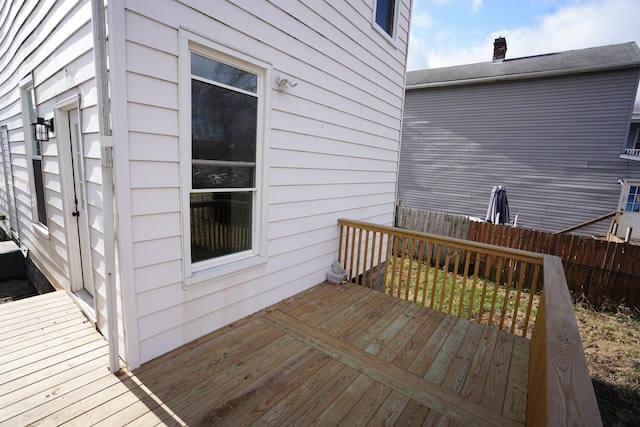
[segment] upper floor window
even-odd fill
[[[640,212],[640,186],[631,185],[627,198],[625,207],[625,211],[636,212]]]
[[[391,37],[394,37],[394,31],[396,19],[396,15],[397,11],[396,8],[396,0],[376,0],[375,11],[375,21],[378,26]]]

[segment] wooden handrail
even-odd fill
[[[532,336],[529,369],[527,417],[527,426],[602,426],[599,410],[588,369],[576,320],[560,257],[544,254],[544,286],[541,301]]]
[[[618,212],[617,210],[603,215],[581,223],[559,231],[553,234],[557,234],[566,233],[572,231],[591,225],[608,218],[615,216]]]
[[[461,239],[442,236],[415,231],[406,230],[394,227],[347,219],[338,219],[339,226],[348,226],[390,234],[395,236],[412,238],[416,237],[436,243],[455,247],[466,250],[480,251],[489,255],[507,256],[514,259],[541,265],[543,264],[543,256],[539,253],[503,247]]]

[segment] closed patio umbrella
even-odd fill
[[[510,222],[510,218],[508,202],[505,188],[501,185],[493,187],[487,212],[486,221],[496,224],[504,224]]]

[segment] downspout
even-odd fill
[[[114,373],[120,370],[118,338],[117,304],[115,282],[115,232],[113,178],[113,142],[110,124],[110,116],[108,88],[107,43],[105,16],[105,4],[103,0],[91,0],[92,12],[92,23],[94,50],[94,58],[96,77],[98,119],[99,123],[99,134],[101,145],[103,208],[103,222],[105,265],[107,324],[109,355],[109,370]]]

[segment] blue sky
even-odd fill
[[[493,53],[493,40],[500,36],[506,37],[508,47],[507,58],[512,58],[633,41],[640,46],[640,0],[414,0],[408,62],[408,70],[412,70],[490,61]]]

